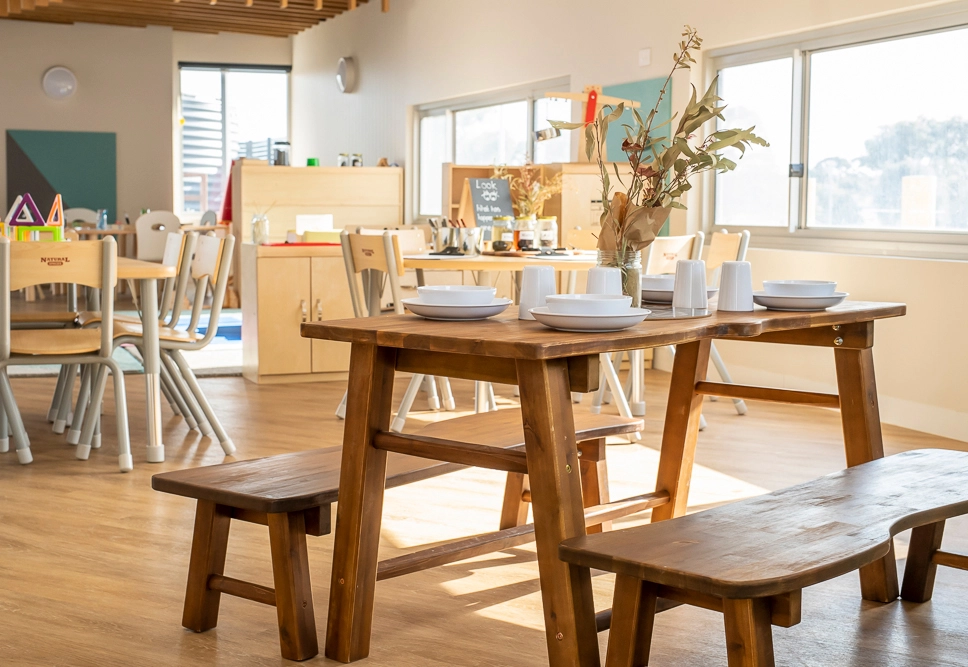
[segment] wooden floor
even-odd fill
[[[287,665],[279,656],[274,609],[250,602],[223,596],[220,626],[200,636],[179,627],[193,512],[192,502],[151,491],[148,478],[156,472],[223,461],[218,443],[197,437],[165,408],[166,463],[151,465],[144,462],[143,380],[128,376],[136,470],[123,476],[117,472],[110,400],[104,420],[105,445],[86,462],[75,461],[72,448],[43,421],[54,379],[14,379],[14,386],[33,444],[34,464],[21,468],[13,454],[0,455],[0,665]],[[468,665],[493,666],[546,664],[535,554],[531,545],[378,584],[371,656],[363,665],[421,666]],[[835,666],[968,665],[968,573],[941,568],[933,602],[922,605],[862,603],[856,574],[805,591],[803,623],[791,629],[774,628],[778,664]],[[844,467],[838,413],[824,409],[751,403],[748,416],[738,417],[727,400],[705,404],[709,427],[701,435],[690,505],[694,509],[782,487]],[[341,424],[332,413],[344,389],[339,384],[256,386],[234,377],[200,381],[245,459],[341,442]],[[387,492],[381,557],[396,555],[417,546],[496,528],[504,475],[493,471],[469,470]],[[682,606],[658,617],[652,665],[705,666],[726,665],[721,615]],[[652,489],[668,374],[648,372],[649,410],[644,445],[616,444],[608,449],[613,498]],[[271,584],[266,530],[258,525],[235,525],[225,574]],[[320,645],[325,631],[332,536],[309,539]],[[888,452],[924,447],[968,448],[966,444],[885,426]],[[968,554],[968,521],[949,521],[945,547]],[[595,576],[596,608],[610,607],[611,575]],[[459,408],[471,406],[471,383],[454,382]],[[898,539],[898,557],[904,559],[907,534]],[[510,392],[499,390],[501,406],[511,405]],[[419,412],[408,425],[438,416]]]

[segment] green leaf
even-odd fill
[[[595,138],[593,126],[594,125],[590,124],[585,128],[585,144],[586,159],[590,161],[594,153],[595,143]]]
[[[548,122],[552,127],[561,130],[574,130],[583,127],[586,123],[577,123],[561,121],[555,121],[553,120]]]

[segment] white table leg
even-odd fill
[[[630,408],[633,416],[644,416],[646,411],[644,388],[644,350],[631,350],[629,356],[630,360],[631,390]]]
[[[146,390],[147,462],[164,462],[165,456],[161,423],[160,356],[158,321],[157,279],[141,279],[141,298],[144,353],[144,363]]]

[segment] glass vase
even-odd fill
[[[641,251],[627,250],[623,251],[619,250],[612,251],[598,250],[597,265],[603,267],[612,267],[622,269],[622,286],[624,294],[632,297],[632,307],[639,308],[641,304],[642,290],[641,291],[642,257]]]
[[[252,238],[252,242],[257,245],[266,245],[269,241],[269,221],[266,215],[262,214],[254,214],[251,222]]]

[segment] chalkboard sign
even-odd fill
[[[469,178],[467,182],[470,191],[476,225],[482,227],[492,227],[494,217],[505,216],[514,217],[509,184],[506,179]]]

